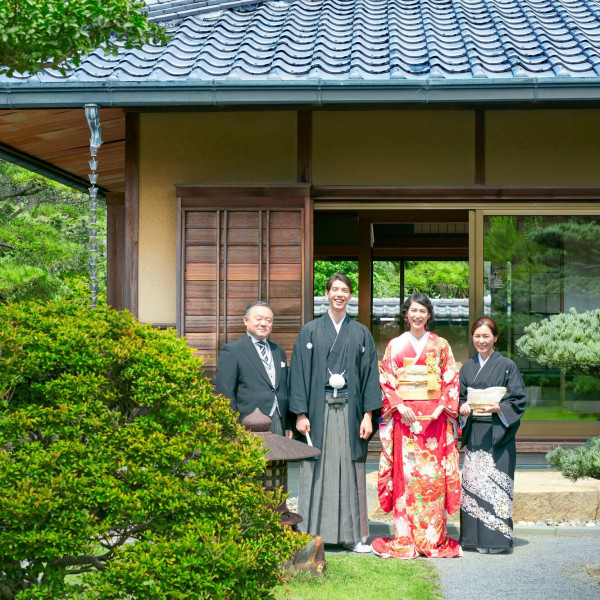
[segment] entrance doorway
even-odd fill
[[[466,210],[387,210],[383,211],[316,211],[314,219],[315,298],[314,309],[315,317],[326,311],[327,303],[323,296],[326,277],[337,270],[350,274],[355,284],[354,298],[349,306],[349,314],[367,325],[372,330],[380,360],[389,341],[405,330],[400,317],[400,308],[405,298],[417,291],[425,293],[432,298],[437,319],[432,329],[451,343],[457,361],[463,362],[469,357],[469,267],[469,216]]]
[[[418,291],[426,294],[431,299],[434,309],[434,320],[429,329],[449,341],[456,360],[461,364],[469,358],[469,287],[468,260],[443,260],[373,260],[372,331],[380,360],[389,341],[404,332],[406,328],[400,313],[403,300]]]
[[[569,214],[564,214],[565,206],[541,206],[507,202],[455,203],[452,209],[443,200],[415,201],[377,208],[375,203],[354,201],[340,211],[334,202],[315,204],[314,223],[314,259],[330,262],[329,269],[354,268],[356,283],[354,305],[349,307],[350,314],[369,327],[376,341],[380,359],[388,341],[405,330],[398,317],[401,300],[414,291],[424,291],[439,307],[435,332],[449,340],[457,361],[464,362],[472,352],[468,324],[480,315],[488,315],[496,319],[501,332],[495,348],[514,360],[522,373],[528,399],[528,407],[519,431],[519,439],[542,441],[562,439],[584,440],[600,434],[598,380],[569,371],[553,370],[524,358],[519,354],[516,343],[527,325],[566,311],[573,305],[579,312],[598,308],[597,282],[600,211],[596,205],[569,206]],[[430,274],[420,281],[429,284],[449,265],[468,265],[469,278],[467,298],[450,291],[409,288],[407,275],[411,269],[428,266]],[[315,300],[315,315],[325,312],[326,304]],[[381,280],[389,287],[382,293],[377,289]],[[322,293],[315,278],[315,297]]]

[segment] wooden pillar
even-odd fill
[[[314,293],[313,289],[314,267],[314,233],[313,229],[314,221],[314,206],[309,192],[305,198],[305,205],[302,238],[303,247],[302,252],[303,262],[302,285],[302,325],[313,319],[314,308]],[[312,180],[312,111],[303,110],[297,112],[297,183],[310,185]]]
[[[123,295],[125,308],[131,311],[133,315],[138,316],[139,236],[139,113],[126,113],[125,120],[126,139],[125,146],[125,206],[124,291]]]
[[[125,252],[125,195],[121,193],[110,193],[106,195],[107,215],[107,302],[113,309],[122,310],[125,306],[124,302]]]
[[[302,305],[302,325],[313,319],[314,311],[314,208],[314,204],[307,189],[305,201],[302,242],[303,271],[302,294],[303,300]]]
[[[358,314],[358,320],[371,330],[372,294],[372,225],[370,220],[366,218],[359,218],[359,284],[358,297],[359,301]]]

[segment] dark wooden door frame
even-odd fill
[[[125,195],[121,193],[110,193],[106,195],[107,217],[107,304],[118,311],[125,308],[124,296],[125,270]]]
[[[186,216],[189,211],[216,211],[218,220],[217,227],[218,237],[223,227],[227,231],[226,219],[229,212],[258,212],[258,217],[261,224],[259,231],[259,253],[263,247],[262,232],[264,226],[268,236],[270,212],[301,211],[301,271],[302,275],[301,298],[301,319],[303,323],[312,317],[312,208],[308,185],[250,186],[176,185],[177,207],[177,329],[180,335],[185,335],[185,314]],[[216,303],[218,331],[215,350],[226,342],[227,314],[220,314],[220,302]],[[216,244],[216,265],[227,264],[227,244],[217,237]],[[216,271],[219,275],[217,282],[217,297],[227,297],[227,290],[218,287],[227,285],[227,276],[220,272],[220,266]],[[269,256],[258,258],[259,278],[263,282],[262,270],[263,258],[267,260],[267,270],[269,266]],[[269,301],[269,281],[265,285],[265,300]]]

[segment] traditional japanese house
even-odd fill
[[[372,274],[381,260],[398,262],[398,297],[402,297],[404,261],[431,259],[469,261],[470,298],[440,325],[462,361],[468,356],[468,321],[485,312],[498,318],[503,330],[499,348],[518,360],[530,391],[531,417],[521,428],[522,439],[581,439],[600,434],[600,392],[596,383],[529,364],[518,357],[514,345],[527,323],[574,307],[583,311],[600,305],[600,7],[585,0],[289,0],[251,1],[149,0],[148,17],[165,24],[173,36],[167,46],[120,51],[115,57],[94,51],[64,77],[52,70],[33,76],[0,77],[0,155],[83,190],[88,189],[88,132],[83,105],[98,104],[104,144],[98,154],[98,185],[108,204],[108,298],[113,307],[129,309],[143,321],[174,327],[205,357],[209,375],[221,346],[244,330],[240,315],[247,304],[260,297],[272,303],[276,316],[273,338],[290,352],[297,331],[313,314],[313,260],[358,260],[357,318],[371,327],[381,349],[394,331],[394,309],[382,320],[372,293]]]

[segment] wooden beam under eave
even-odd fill
[[[125,135],[126,139],[125,146],[125,207],[124,290],[123,294],[124,308],[128,309],[134,316],[138,316],[139,257],[139,114],[127,112],[125,116]]]
[[[469,255],[468,248],[423,248],[419,249],[401,248],[375,248],[373,251],[373,259],[386,260],[397,260],[401,259],[408,260],[468,260]]]

